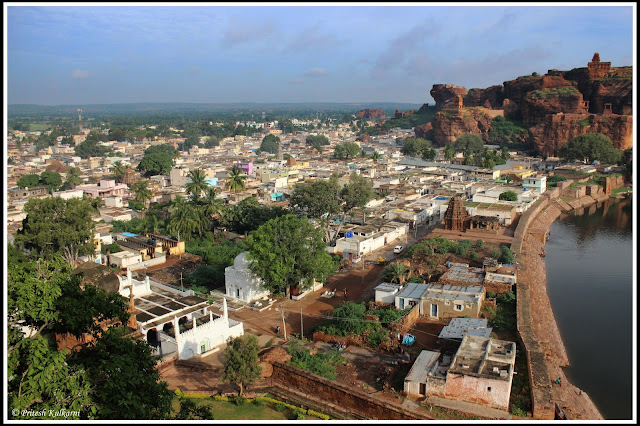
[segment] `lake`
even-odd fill
[[[622,200],[614,199],[561,217],[551,227],[550,239],[546,246],[547,290],[557,323],[569,357],[570,366],[565,369],[565,373],[572,383],[588,393],[605,419],[632,419],[632,357],[633,269],[632,197]]]

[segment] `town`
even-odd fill
[[[578,68],[525,75],[485,89],[433,83],[429,93],[435,104],[229,105],[212,108],[196,104],[78,105],[54,107],[10,104],[6,134],[7,362],[9,420],[55,419],[96,420],[504,420],[604,420],[594,398],[563,370],[571,364],[548,294],[545,262],[553,223],[566,215],[585,216],[633,197],[633,139],[632,66],[613,66],[594,53]]]

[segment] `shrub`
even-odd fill
[[[478,257],[478,253],[476,251],[472,251],[470,254],[470,259],[473,261],[477,261],[479,256]]]
[[[369,334],[367,337],[369,344],[374,349],[379,347],[383,343],[389,340],[388,330],[380,329]]]
[[[279,412],[283,412],[286,408],[282,403],[276,403],[274,409]]]
[[[234,404],[238,406],[244,405],[246,402],[246,398],[243,396],[241,395],[237,395],[233,400]]]
[[[250,402],[254,405],[257,406],[262,406],[263,404],[261,400],[257,398],[255,398]]]
[[[506,264],[512,264],[514,260],[514,254],[508,247],[504,246],[501,249],[501,254],[499,258],[499,262]]]
[[[295,419],[296,420],[305,420],[305,418],[304,414],[298,411],[296,414]]]
[[[497,259],[500,255],[501,252],[500,251],[498,248],[492,248],[490,252],[490,256],[493,258]]]
[[[474,248],[480,250],[484,247],[484,241],[482,239],[477,239],[474,245]]]

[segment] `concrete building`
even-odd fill
[[[154,348],[154,352],[162,357],[173,356],[180,360],[207,354],[228,340],[244,334],[243,324],[228,317],[226,299],[223,299],[221,316],[213,313],[207,301],[194,295],[190,290],[182,291],[162,283],[152,280],[148,276],[142,281],[134,279],[128,270],[127,275],[118,277],[120,281],[119,294],[133,300],[137,327],[149,344]]]
[[[380,303],[392,304],[395,305],[395,300],[396,296],[403,287],[402,285],[389,283],[381,283],[375,287],[375,296],[374,298],[375,302]]]
[[[432,395],[450,399],[465,401],[503,410],[508,411],[515,361],[515,343],[485,337],[465,335],[453,359],[448,355],[430,351],[422,351],[416,360],[405,380],[404,390],[407,394],[426,395]]]
[[[84,193],[82,190],[78,189],[71,189],[73,190],[60,191],[56,191],[52,192],[52,196],[56,197],[60,197],[66,200],[73,198],[83,198]]]
[[[522,185],[525,189],[530,190],[535,190],[541,194],[546,191],[546,181],[547,177],[545,176],[532,175],[524,178]]]
[[[248,303],[268,296],[270,292],[261,287],[262,280],[253,273],[249,268],[249,261],[247,257],[248,252],[243,252],[236,257],[232,266],[225,268],[225,284],[226,294],[230,297],[248,302]]]
[[[127,196],[130,190],[126,184],[116,184],[115,180],[102,180],[101,178],[99,185],[93,184],[78,185],[75,189],[78,190],[82,190],[85,194],[91,198],[103,198],[107,196]]]
[[[485,288],[482,286],[459,286],[449,285],[429,284],[428,288],[421,299],[422,306],[421,310],[428,318],[435,319],[444,319],[467,316],[474,318],[478,318],[480,314],[480,310],[485,297]]]

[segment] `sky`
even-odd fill
[[[484,88],[536,72],[542,75],[550,69],[568,70],[586,66],[596,52],[615,67],[634,65],[634,9],[631,3],[590,3],[559,6],[498,3],[476,6],[454,3],[437,6],[415,3],[333,4],[241,4],[195,3],[191,5],[162,3],[156,5],[99,3],[82,5],[5,3],[5,83],[6,103],[52,105],[164,102],[226,103],[237,102],[402,102],[420,104],[433,101],[429,93],[434,84],[450,84],[472,88]]]

